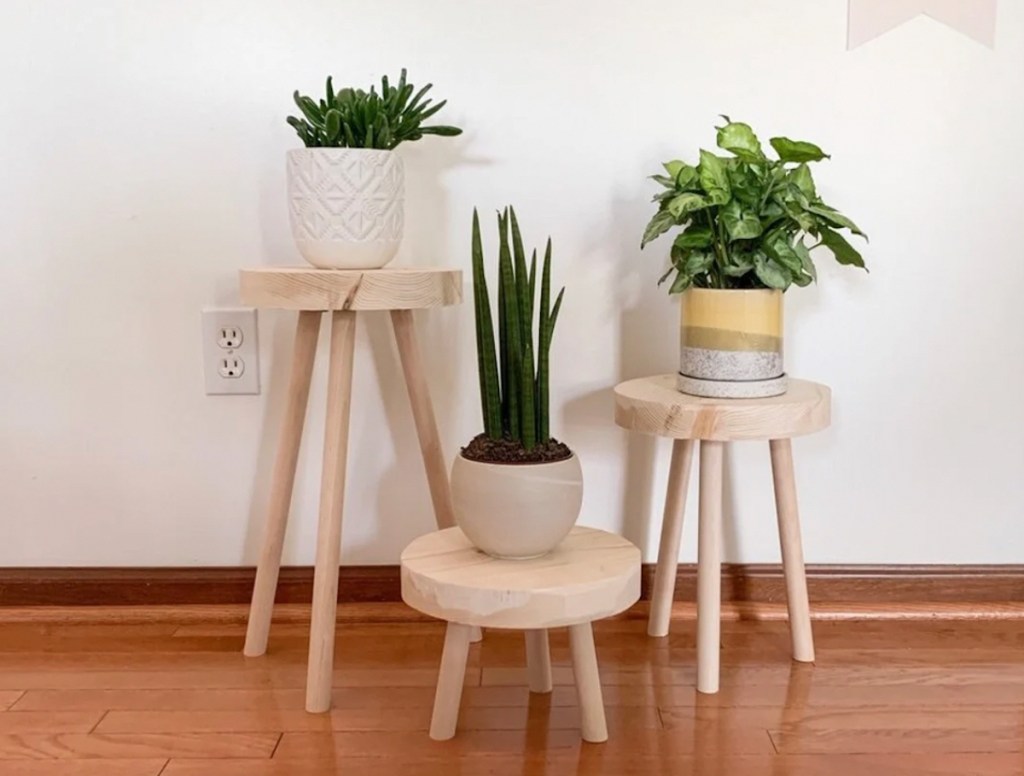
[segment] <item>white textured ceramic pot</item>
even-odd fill
[[[370,269],[383,267],[393,259],[402,239],[404,222],[404,171],[401,159],[391,150],[329,148],[300,148],[287,153],[287,179],[290,220],[293,236],[302,255],[313,266],[328,269]]]
[[[566,537],[578,518],[582,502],[583,486],[582,472],[579,460],[575,454],[565,460],[549,463],[527,464],[496,464],[468,460],[460,454],[456,457],[452,470],[451,485],[456,523],[475,546],[490,555],[502,558],[524,559],[541,556],[552,550]]]

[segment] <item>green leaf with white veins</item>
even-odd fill
[[[831,250],[839,264],[850,265],[866,269],[862,256],[841,234],[827,228],[821,228],[821,240],[823,245]]]
[[[729,235],[732,240],[751,239],[759,236],[762,231],[761,223],[756,213],[749,211],[744,211],[738,200],[732,200],[722,208],[719,215]]]
[[[803,141],[796,141],[783,137],[771,138],[770,143],[777,153],[781,161],[798,163],[816,161],[820,161],[826,158],[831,158],[821,148],[814,144]]]
[[[700,153],[699,175],[700,183],[712,204],[723,205],[731,199],[731,190],[724,161],[710,152],[702,149]]]
[[[695,193],[687,192],[677,196],[668,202],[668,209],[677,220],[688,213],[700,210],[708,206],[707,201],[701,196]]]
[[[732,122],[718,129],[717,138],[717,145],[721,148],[731,152],[744,161],[757,162],[764,160],[764,154],[760,142],[750,126],[744,123]]]
[[[809,204],[806,209],[810,212],[822,217],[832,225],[836,227],[849,229],[852,233],[866,238],[866,236],[853,221],[838,211],[822,203]]]
[[[674,245],[681,249],[700,249],[710,247],[713,241],[713,233],[709,226],[691,226],[675,238]]]
[[[755,273],[760,281],[770,288],[785,290],[790,284],[791,280],[788,272],[781,266],[776,263],[771,259],[767,258],[762,255],[756,255],[754,263]]]
[[[664,210],[657,213],[648,224],[646,228],[642,239],[641,248],[662,234],[670,228],[675,225],[675,217],[668,210]]]

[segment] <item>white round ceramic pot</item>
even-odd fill
[[[287,180],[290,220],[293,236],[302,255],[313,266],[326,269],[371,269],[383,267],[394,258],[402,239],[404,223],[404,170],[400,157],[388,150],[333,148],[299,148],[287,153]]]
[[[550,463],[524,464],[499,464],[476,462],[457,455],[452,468],[451,487],[456,522],[472,543],[483,552],[499,558],[522,559],[541,556],[552,550],[566,537],[578,518],[582,503],[583,487],[582,471],[578,457],[574,453],[570,458]]]

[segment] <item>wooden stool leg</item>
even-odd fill
[[[606,741],[608,737],[600,680],[591,624],[587,623],[569,626],[569,631],[573,668],[579,703],[582,733],[582,737],[585,741],[597,743]]]
[[[451,739],[455,735],[469,649],[471,626],[450,622],[447,627],[443,652],[436,690],[429,736],[438,741]]]
[[[447,462],[443,453],[425,374],[422,356],[418,343],[411,310],[391,310],[391,316],[425,468],[437,525],[441,530],[455,525],[450,488]]]
[[[649,617],[648,634],[654,637],[668,636],[669,631],[672,605],[676,580],[680,543],[694,444],[693,440],[675,440],[673,444],[660,544]]]
[[[801,662],[814,662],[815,658],[810,613],[799,520],[791,440],[787,439],[770,440],[770,447],[778,525],[787,593],[787,602],[794,660]]]
[[[551,693],[553,686],[548,635],[547,629],[527,630],[525,634],[526,652],[530,691],[536,693]]]
[[[307,680],[306,710],[310,712],[326,712],[331,704],[334,640],[335,635],[341,530],[345,487],[356,317],[354,311],[333,311],[332,317],[327,409],[326,415],[323,462]]]
[[[698,550],[697,665],[697,690],[702,693],[717,693],[719,688],[721,577],[723,460],[724,442],[701,441],[700,450]]]
[[[316,311],[300,311],[298,317],[286,403],[271,481],[263,545],[258,563],[248,622],[244,653],[247,657],[263,655],[266,651],[293,488],[322,314]]]

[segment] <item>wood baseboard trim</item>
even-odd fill
[[[253,568],[225,567],[192,567],[180,568],[0,568],[0,607],[149,606],[231,605],[249,603],[255,572]],[[840,604],[882,612],[899,610],[899,604],[1024,604],[1024,565],[808,565],[807,572],[811,604]],[[727,564],[723,566],[722,602],[742,604],[782,604],[785,600],[785,585],[780,564]],[[401,601],[399,567],[389,566],[346,566],[339,569],[339,601],[343,603],[384,603]],[[311,601],[313,573],[312,567],[286,567],[281,570],[276,602],[303,605]],[[681,564],[678,571],[675,597],[679,602],[696,600],[696,565]],[[654,574],[653,564],[645,564],[643,571],[643,599],[648,597]]]

